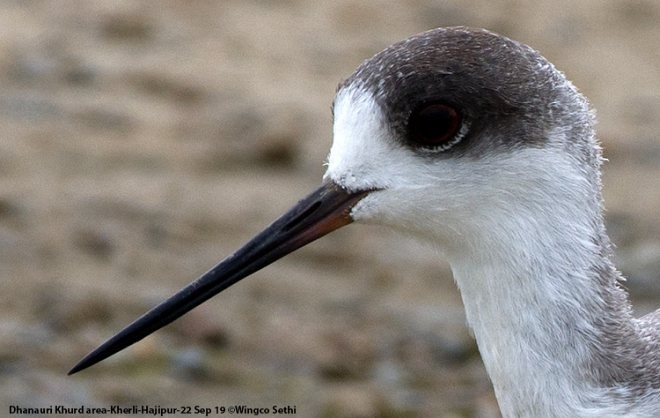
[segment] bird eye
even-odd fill
[[[459,142],[462,136],[459,131],[461,127],[461,116],[456,109],[446,104],[440,103],[434,103],[422,107],[414,111],[409,119],[408,128],[409,135],[412,142],[418,145],[435,150],[445,150]]]

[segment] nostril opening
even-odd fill
[[[301,213],[295,217],[290,221],[283,227],[283,232],[287,232],[299,224],[305,219],[319,208],[321,204],[321,201],[317,201],[310,206]]]

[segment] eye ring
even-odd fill
[[[409,141],[415,145],[425,150],[436,151],[445,151],[461,141],[467,132],[467,126],[463,121],[461,113],[454,107],[448,104],[441,102],[434,102],[422,105],[413,111],[408,122],[408,129]]]

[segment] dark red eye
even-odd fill
[[[410,140],[414,143],[426,147],[445,149],[462,139],[458,136],[461,125],[461,116],[456,109],[448,105],[440,103],[435,103],[421,107],[413,112],[409,120],[408,129]]]

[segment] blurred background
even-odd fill
[[[395,41],[436,26],[461,25],[484,27],[532,45],[557,66],[589,97],[598,112],[598,131],[608,159],[604,175],[608,227],[638,315],[660,306],[660,48],[660,1],[610,1],[424,0],[323,2],[298,0],[90,1],[0,0],[0,414],[8,413],[8,405],[36,406],[183,405],[295,405],[300,417],[497,417],[498,413],[491,387],[465,323],[462,305],[447,265],[430,249],[377,227],[353,226],[330,235],[254,275],[147,339],[89,370],[68,378],[65,372],[85,354],[128,323],[224,258],[319,184],[331,140],[330,107],[337,84],[362,61]]]

